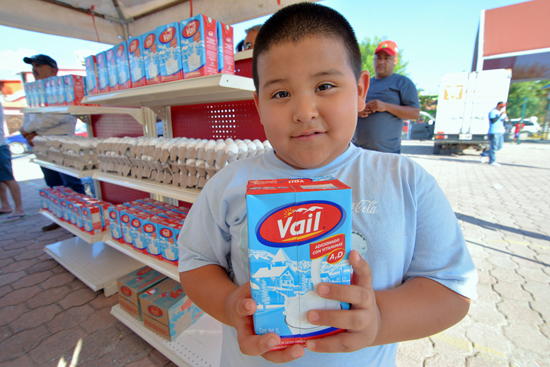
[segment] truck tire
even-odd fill
[[[441,144],[434,144],[433,154],[440,154],[441,150]]]

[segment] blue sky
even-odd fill
[[[404,60],[409,62],[407,72],[417,87],[431,93],[437,93],[440,78],[444,73],[470,71],[481,10],[490,9],[523,2],[515,0],[463,0],[459,1],[423,0],[415,3],[408,0],[388,0],[381,2],[358,0],[323,0],[318,3],[334,8],[346,17],[354,29],[359,41],[377,36],[395,41],[400,49]],[[17,79],[17,72],[30,70],[30,66],[24,63],[21,58],[39,53],[47,54],[55,58],[61,68],[81,68],[74,53],[80,53],[85,55],[94,54],[107,49],[109,45],[99,43],[55,36],[0,26],[0,79]],[[262,23],[269,17],[264,17],[234,25],[235,43],[244,38],[244,30],[253,25]]]

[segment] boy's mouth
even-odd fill
[[[304,140],[309,140],[314,138],[318,135],[324,134],[326,132],[322,131],[312,131],[308,132],[305,132],[298,135],[292,136],[293,139]]]

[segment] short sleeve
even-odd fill
[[[420,108],[418,93],[415,85],[409,78],[403,77],[403,81],[400,90],[401,105],[417,108]]]

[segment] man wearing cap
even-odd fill
[[[487,156],[489,159],[489,164],[493,166],[500,166],[500,164],[496,162],[496,152],[502,148],[504,139],[505,126],[505,121],[509,121],[506,112],[506,103],[501,101],[497,103],[496,107],[489,112],[489,128],[488,133],[489,149],[481,153],[481,163],[487,163]]]
[[[399,154],[401,150],[401,135],[404,119],[418,119],[420,111],[420,107],[417,89],[410,79],[404,76],[393,73],[398,57],[398,48],[394,41],[387,40],[380,43],[375,50],[374,61],[375,76],[371,78],[366,100],[366,108],[358,114],[358,122],[354,137],[354,144],[366,149]]]
[[[48,114],[26,113],[24,117],[23,125],[20,131],[31,146],[33,146],[32,139],[38,135],[44,136],[53,135],[75,135],[75,125],[77,120],[74,116],[66,114]],[[35,80],[40,80],[57,75],[58,69],[56,61],[49,56],[40,54],[30,57],[26,57],[22,60],[28,64],[32,64],[32,70]],[[49,187],[60,186],[62,185],[70,188],[79,193],[85,194],[84,187],[79,179],[56,171],[41,167],[46,183]],[[42,228],[43,231],[49,231],[60,227],[55,222]]]

